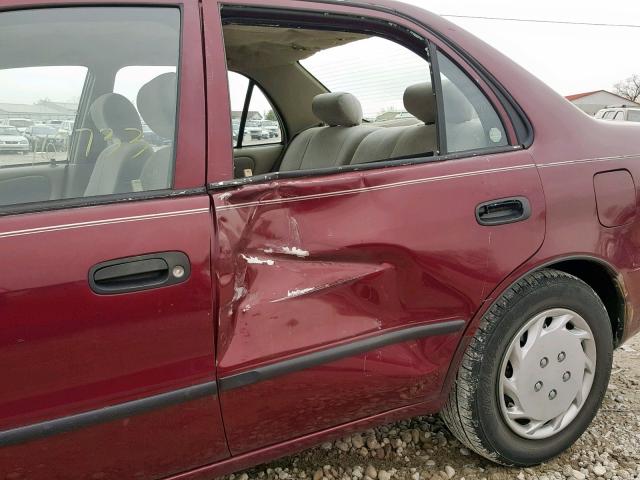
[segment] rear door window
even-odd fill
[[[380,37],[371,37],[319,52],[299,63],[331,92],[347,92],[356,96],[362,105],[364,121],[370,123],[414,117],[406,111],[403,100],[406,87],[431,80],[430,64],[410,50],[399,44]]]

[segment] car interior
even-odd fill
[[[437,122],[438,113],[432,68],[427,57],[393,40],[368,33],[338,31],[328,26],[326,30],[286,26],[258,25],[229,22],[223,28],[230,85],[240,75],[250,79],[255,88],[249,90],[249,96],[257,90],[267,98],[271,109],[276,111],[284,134],[278,144],[269,141],[261,145],[241,142],[246,132],[234,133],[235,178],[269,173],[308,170],[340,169],[377,162],[412,159],[429,161],[441,154]],[[484,95],[462,71],[444,56],[440,56],[441,88],[443,99],[448,152],[452,153],[507,145],[506,134],[497,114]],[[231,104],[250,106],[252,102],[234,101],[232,88]],[[376,55],[378,49],[387,55]]]
[[[270,173],[348,168],[382,161],[437,158],[440,154],[437,101],[432,70],[428,57],[380,36],[355,31],[225,22],[223,30],[230,85],[234,150],[234,171],[236,179]],[[73,128],[65,148],[58,151],[49,144],[44,152],[35,145],[27,155],[0,156],[0,205],[118,194],[171,188],[173,166],[180,28],[179,10],[172,8],[107,7],[75,8],[6,12],[0,20],[0,80],[17,72],[28,81],[57,85],[55,77],[37,78],[45,70],[80,77]],[[449,153],[507,144],[500,120],[482,93],[452,64],[441,78]],[[136,66],[143,68],[123,82],[123,71]],[[246,89],[232,84],[238,78],[247,84]],[[0,100],[11,96],[10,88]],[[47,42],[49,49],[37,48]]]
[[[406,87],[395,103],[401,104],[408,114],[399,119],[378,121],[374,118],[365,119],[360,99],[350,91],[331,91],[301,65],[301,61],[321,52],[369,39],[371,35],[358,33],[296,28],[228,24],[223,27],[228,68],[251,79],[264,90],[282,122],[282,129],[288,132],[289,142],[282,141],[278,147],[249,145],[235,150],[236,176],[246,176],[247,171],[255,174],[329,168],[415,156],[433,156],[437,149],[435,96],[431,86],[430,70],[427,61],[420,59],[424,73],[423,81]],[[384,82],[380,82],[378,88],[384,88]]]

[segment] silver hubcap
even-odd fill
[[[565,428],[576,418],[591,390],[596,366],[596,347],[590,327],[580,315],[568,309],[551,309],[543,312],[530,319],[516,335],[509,346],[502,361],[498,386],[498,399],[505,422],[519,436],[529,439],[540,439],[550,437]]]

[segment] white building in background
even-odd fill
[[[640,107],[640,104],[624,98],[620,96],[604,90],[595,91],[566,96],[565,98],[573,103],[579,108],[588,114],[593,116],[600,110],[607,107],[621,107],[625,106],[630,107]]]

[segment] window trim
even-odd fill
[[[453,160],[508,153],[523,150],[523,145],[508,145],[508,146],[470,150],[437,156],[418,156],[414,158],[381,161],[325,168],[274,172],[248,177],[209,183],[206,188],[210,191],[219,191],[247,185],[266,183],[276,180],[335,175],[352,172],[418,165],[429,163],[438,163]]]
[[[242,148],[243,146],[244,133],[246,126],[246,122],[248,114],[248,110],[253,93],[255,83],[252,79],[245,76],[249,81],[245,95],[240,121],[238,133],[238,137],[236,141],[234,148]]]
[[[174,189],[152,190],[148,191],[75,198],[51,200],[36,202],[23,203],[15,205],[0,206],[0,218],[11,215],[45,212],[67,209],[127,203],[147,200],[158,199],[178,198],[197,195],[206,193],[207,189],[204,187],[184,189]]]

